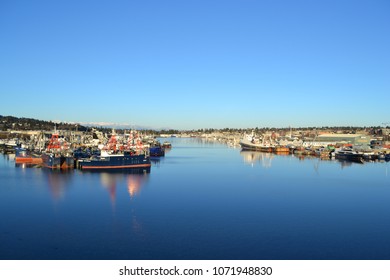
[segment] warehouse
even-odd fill
[[[316,142],[335,143],[333,144],[340,143],[346,143],[354,145],[369,145],[371,140],[370,136],[361,134],[324,134],[317,136],[316,141]]]

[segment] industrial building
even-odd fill
[[[321,142],[343,143],[346,143],[354,145],[369,145],[370,143],[371,138],[369,135],[357,134],[324,134],[317,136],[316,141]]]

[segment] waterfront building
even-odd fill
[[[343,143],[355,145],[370,145],[370,141],[371,139],[369,135],[359,134],[323,134],[317,136],[316,141],[321,142],[338,144],[339,143]]]

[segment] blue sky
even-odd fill
[[[365,1],[238,0],[138,1],[31,1],[1,0],[0,8],[0,114],[60,121],[123,123],[155,128],[167,127],[181,129],[215,128],[234,127],[238,128],[271,126],[282,127],[350,125],[367,126],[390,122],[389,104],[390,94],[390,1],[369,0]]]

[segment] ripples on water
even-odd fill
[[[390,253],[390,188],[389,163],[374,163],[358,164],[335,161],[322,161],[317,158],[298,158],[290,155],[286,156],[255,152],[245,152],[214,143],[209,143],[196,139],[170,139],[174,147],[163,158],[153,159],[150,173],[85,173],[78,170],[67,172],[57,172],[40,168],[15,167],[12,156],[0,156],[0,211],[1,215],[0,234],[0,259],[390,259]]]

